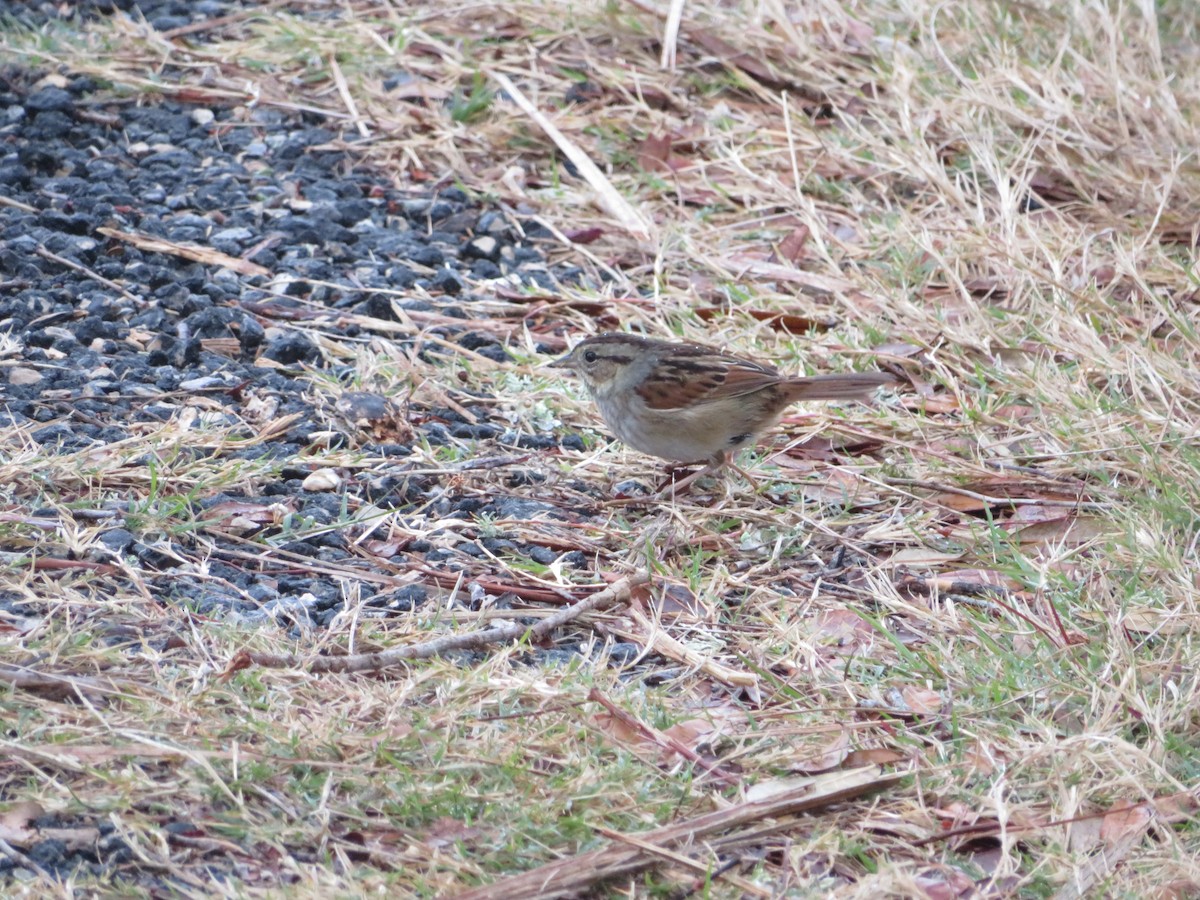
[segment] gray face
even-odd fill
[[[629,341],[620,336],[603,335],[583,341],[565,356],[550,364],[551,367],[568,369],[580,376],[590,391],[602,391],[617,379],[618,375],[635,361],[634,348]]]

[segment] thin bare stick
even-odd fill
[[[426,642],[375,653],[318,658],[308,665],[302,657],[291,654],[274,654],[243,651],[237,654],[230,663],[224,677],[252,664],[274,668],[307,668],[312,673],[377,671],[407,660],[428,658],[455,650],[479,648],[490,644],[521,639],[527,637],[534,642],[543,639],[560,626],[588,612],[598,611],[629,600],[633,588],[649,581],[649,574],[639,573],[618,580],[604,589],[569,606],[531,627],[519,623],[503,625],[465,634],[451,634]]]
[[[57,263],[65,267],[84,274],[99,283],[111,288],[135,303],[141,305],[144,301],[119,284],[103,276],[91,269],[73,260],[61,256],[49,250],[44,246],[39,244],[35,251],[39,256]]]
[[[330,54],[328,58],[328,64],[339,94],[351,117],[360,135],[365,138],[370,137],[369,129],[363,121],[343,73],[334,55]]]
[[[520,90],[507,76],[497,70],[491,70],[487,73],[497,82],[521,110],[532,119],[563,152],[597,193],[599,204],[604,211],[611,215],[633,236],[644,241],[650,240],[652,230],[645,217],[630,205],[582,149],[559,130]]]
[[[904,773],[884,774],[876,765],[815,776],[771,797],[739,803],[727,808],[638,834],[636,842],[655,846],[653,851],[624,842],[556,861],[457,895],[455,900],[523,900],[579,895],[597,882],[647,868],[661,857],[661,850],[689,847],[723,833],[755,825],[755,835],[791,827],[790,815],[840,802],[886,787],[905,777]]]
[[[115,228],[103,227],[95,230],[101,235],[126,242],[146,252],[158,252],[209,265],[220,266],[245,275],[270,275],[270,270],[248,260],[236,258],[212,248],[187,243],[173,242],[143,234],[123,231]]]
[[[19,209],[28,213],[37,213],[38,211],[36,207],[24,203],[15,199],[0,195],[0,207],[9,207]]]
[[[649,741],[680,756],[705,770],[709,774],[726,783],[732,783],[736,780],[734,776],[716,764],[706,760],[695,751],[678,740],[647,724],[619,707],[600,691],[593,687],[588,694],[588,699],[601,704],[612,717],[621,722],[629,729],[640,734]]]
[[[671,0],[664,31],[660,68],[674,72],[676,65],[677,47],[682,19],[686,0]]]

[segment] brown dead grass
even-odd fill
[[[644,456],[596,441],[585,454],[530,460],[549,480],[524,492],[580,511],[575,523],[443,521],[428,511],[396,518],[362,507],[338,525],[353,539],[433,538],[451,545],[492,530],[587,552],[595,571],[530,570],[515,558],[486,559],[464,577],[562,589],[649,567],[659,587],[627,614],[605,615],[573,634],[600,655],[560,670],[523,667],[520,648],[498,648],[480,660],[423,663],[376,678],[255,669],[216,679],[239,649],[294,653],[388,647],[489,620],[452,607],[381,621],[349,615],[323,635],[208,621],[144,603],[140,571],[47,573],[18,560],[12,588],[48,602],[47,613],[4,634],[5,657],[30,669],[89,678],[69,701],[29,689],[5,695],[5,800],[114,821],[136,852],[130,871],[163,873],[187,892],[445,895],[708,812],[811,774],[881,762],[911,779],[714,849],[673,847],[715,872],[711,893],[832,896],[1191,895],[1200,883],[1194,795],[1200,703],[1196,564],[1200,343],[1197,339],[1197,11],[1190,3],[1160,3],[1154,20],[1132,4],[840,3],[686,4],[673,72],[658,67],[665,13],[647,3],[574,6],[532,0],[508,4],[294,3],[214,29],[203,46],[118,22],[95,28],[79,43],[26,55],[108,78],[117,90],[178,92],[212,103],[262,103],[321,112],[332,126],[366,134],[361,161],[416,189],[455,180],[503,208],[532,209],[558,232],[596,238],[556,250],[602,285],[531,303],[499,292],[479,324],[506,335],[518,365],[469,358],[395,366],[388,343],[324,341],[330,355],[357,362],[363,383],[433,404],[465,385],[492,393],[497,414],[521,428],[597,429],[595,414],[573,389],[537,372],[534,348],[613,326],[701,340],[812,371],[885,364],[908,382],[873,405],[795,413],[772,440],[751,487],[737,478],[669,504],[611,504],[615,484],[650,471]],[[173,496],[260,484],[273,473],[184,461],[167,451],[233,439],[196,428],[91,460],[32,460],[16,435],[5,443],[15,473],[42,465],[38,504],[140,493],[150,531],[186,526],[197,542],[196,575],[202,578],[206,529],[151,492],[168,475]],[[497,91],[500,72],[600,167],[603,183],[571,176],[551,138]],[[418,455],[463,493],[493,494],[500,470],[471,469],[472,446]],[[635,896],[700,889],[695,871],[657,854],[650,876],[624,876],[611,889]],[[730,773],[729,784],[586,700],[593,688]],[[26,522],[11,527],[28,548],[88,555],[101,526],[53,534]],[[367,572],[394,584],[421,577],[366,554],[343,574],[352,593]],[[633,641],[644,652],[632,679],[601,663],[609,640]],[[642,240],[615,221],[606,190],[630,202],[654,233]],[[388,462],[332,450],[313,458],[345,472],[376,471]],[[437,343],[436,321],[414,319],[392,333]],[[821,326],[801,337],[774,330],[776,313]],[[382,78],[400,68],[414,77],[401,93],[383,92]],[[147,447],[173,463],[151,478],[140,461]],[[592,98],[564,106],[564,95],[586,75]],[[313,378],[332,409],[342,388]],[[287,556],[259,544],[246,549],[283,565]],[[164,837],[169,820],[194,824],[182,837]],[[70,890],[42,873],[38,889]],[[209,863],[234,880],[214,887]],[[273,432],[268,409],[251,433]]]

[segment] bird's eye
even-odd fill
[[[583,358],[586,363],[594,363],[598,357],[595,351],[589,350],[583,354]]]

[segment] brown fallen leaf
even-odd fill
[[[804,224],[799,224],[791,230],[775,248],[775,253],[780,258],[795,263],[806,256],[806,247],[811,235],[809,227]]]
[[[658,597],[651,601],[651,606],[658,609],[661,618],[668,620],[682,619],[694,622],[709,622],[713,620],[713,613],[701,602],[693,591],[682,583],[669,582],[664,579],[659,582],[662,588]]]
[[[109,227],[100,227],[97,232],[107,237],[126,242],[144,251],[161,253],[178,257],[205,264],[226,268],[244,275],[269,275],[270,270],[255,263],[226,254],[212,248],[190,243],[173,242],[151,236],[133,232],[127,232]]]
[[[25,846],[36,836],[37,830],[32,823],[38,818],[45,814],[45,810],[36,801],[27,800],[17,802],[0,815],[0,840],[19,846]]]
[[[922,546],[903,548],[892,555],[886,562],[896,567],[897,565],[926,567],[937,566],[960,559],[965,551],[945,552]]]
[[[697,751],[703,746],[711,745],[714,737],[718,732],[718,726],[710,720],[696,718],[677,723],[663,730],[664,735],[681,745]]]
[[[928,499],[942,506],[962,512],[976,511],[1002,505],[1005,500],[1039,501],[1046,500],[1056,501],[1058,505],[1045,507],[1026,502],[1013,514],[1029,522],[1062,517],[1064,512],[1060,502],[1085,500],[1089,497],[1086,484],[1068,485],[1041,483],[1035,478],[1026,475],[1021,477],[997,476],[970,480],[932,493]]]
[[[915,396],[903,395],[898,402],[903,408],[929,414],[939,414],[955,412],[960,409],[961,405],[956,397],[947,395],[939,396]]]
[[[853,653],[874,642],[876,632],[872,624],[852,610],[844,608],[835,608],[823,611],[813,619],[810,631],[812,638],[824,646],[834,648],[843,653]]]
[[[695,310],[695,314],[704,321],[708,322],[718,318],[730,316],[735,313],[746,315],[757,321],[767,323],[773,330],[787,334],[800,335],[812,332],[824,332],[838,325],[838,319],[833,316],[817,317],[793,313],[738,307],[731,309],[719,307],[704,307]]]
[[[940,693],[933,690],[916,686],[908,685],[899,689],[899,696],[903,699],[904,707],[919,715],[930,715],[942,713],[944,702]]]
[[[674,172],[686,167],[689,163],[681,157],[672,153],[672,136],[668,135],[649,135],[639,143],[636,153],[636,157],[639,167],[646,172]]]
[[[568,240],[575,244],[582,245],[593,243],[605,234],[604,228],[599,227],[590,227],[564,233]],[[519,296],[509,299],[526,299]]]
[[[1115,614],[1076,610],[1075,615],[1083,620],[1098,624],[1114,622],[1115,626],[1135,634],[1146,635],[1172,635],[1188,633],[1194,630],[1200,622],[1196,622],[1196,617],[1178,611],[1143,607],[1139,607]]]
[[[810,752],[804,752],[800,758],[789,767],[793,771],[810,775],[831,770],[844,764],[849,752],[850,737],[849,730],[845,728],[840,728],[826,745],[815,749]]]
[[[846,769],[853,769],[868,765],[883,766],[901,762],[909,758],[908,754],[889,748],[868,748],[849,751],[842,763],[842,767]]]
[[[1097,517],[1066,515],[1058,518],[1037,522],[1010,532],[1010,536],[1022,544],[1047,544],[1078,545],[1116,536],[1118,532],[1113,524]]]
[[[205,510],[205,519],[226,528],[235,522],[242,525],[260,526],[278,524],[290,512],[294,512],[294,503],[277,503],[265,504],[231,500],[218,503]]]

